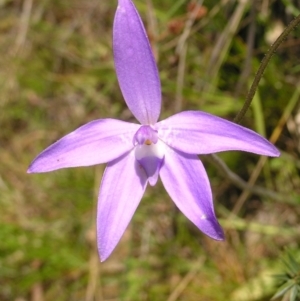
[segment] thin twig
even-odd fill
[[[86,291],[85,297],[85,301],[99,300],[100,301],[104,300],[102,287],[101,282],[101,272],[99,258],[97,250],[97,246],[96,239],[94,235],[96,232],[96,224],[97,206],[98,196],[99,184],[101,177],[103,173],[103,168],[98,165],[95,169],[94,192],[94,200],[95,200],[93,209],[94,221],[92,225],[92,237],[90,237],[91,249],[89,265],[89,276]]]
[[[299,102],[300,88],[298,87],[295,91],[284,111],[279,121],[270,138],[270,142],[275,144],[279,137],[290,115],[298,102]],[[255,183],[261,171],[267,160],[267,157],[260,157],[260,158],[250,177],[249,182],[248,180],[248,185],[252,187]],[[232,213],[237,214],[242,207],[244,203],[249,196],[250,192],[249,190],[244,190],[243,192],[237,201],[232,211]]]
[[[223,0],[219,2],[209,11],[208,16],[204,18],[193,27],[192,27],[191,31],[189,35],[190,36],[196,33],[197,33],[208,24],[210,20],[214,19],[215,16],[227,5],[230,0]],[[175,38],[161,46],[160,51],[165,52],[173,48],[178,46],[178,43],[180,43],[181,36],[177,37],[177,35]]]
[[[250,74],[252,65],[251,62],[253,54],[254,45],[256,28],[256,4],[257,0],[254,0],[251,8],[250,15],[250,24],[247,36],[247,48],[246,55],[244,63],[244,67],[237,84],[235,90],[235,97],[237,98],[240,94],[245,85],[246,81]]]
[[[209,62],[207,68],[206,75],[206,79],[205,83],[209,82],[210,84],[203,87],[205,91],[209,90],[212,87],[218,73],[222,64],[223,64],[232,42],[233,37],[237,30],[241,20],[246,8],[250,1],[248,0],[240,0],[236,9],[231,19],[229,20],[227,25],[218,39],[212,51]]]
[[[203,1],[198,1],[196,4],[194,11],[191,13],[185,24],[185,26],[183,32],[180,37],[175,51],[179,55],[179,59],[177,77],[176,93],[175,100],[175,112],[177,112],[181,111],[182,107],[182,94],[184,83],[184,77],[187,48],[187,40],[190,34],[193,25],[196,19],[199,8],[202,4]]]
[[[199,1],[196,3],[194,11],[189,15],[189,17],[186,22],[185,25],[184,29],[178,40],[176,48],[176,53],[180,54],[187,40],[190,35],[192,28],[193,25],[196,19],[199,8],[200,7],[202,6],[203,0],[201,1]]]
[[[14,52],[12,53],[17,54],[25,42],[29,26],[30,19],[32,8],[33,0],[25,0],[23,3],[22,12],[19,24],[19,31],[16,39]]]
[[[242,119],[250,106],[251,103],[258,87],[259,83],[268,64],[273,55],[281,44],[287,37],[290,33],[300,22],[300,15],[291,22],[277,39],[271,47],[263,59],[257,72],[248,94],[246,98],[246,100],[242,108],[235,118],[233,122],[239,123]]]
[[[238,187],[244,190],[249,191],[254,194],[271,199],[281,203],[286,203],[295,204],[295,202],[290,198],[285,195],[284,196],[271,190],[257,186],[252,186],[250,185],[236,174],[230,170],[224,161],[216,155],[215,154],[205,156],[206,160],[207,159],[221,171],[226,177],[227,178]]]

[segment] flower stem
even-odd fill
[[[239,124],[242,119],[249,108],[256,91],[260,81],[267,66],[271,58],[276,51],[280,45],[287,37],[290,33],[300,22],[300,15],[298,15],[286,28],[277,39],[268,51],[264,58],[263,59],[257,72],[254,79],[242,108],[233,121]]]

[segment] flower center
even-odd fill
[[[149,183],[151,186],[155,185],[158,179],[160,169],[163,162],[164,154],[164,146],[162,142],[158,140],[157,131],[152,128],[151,126],[147,125],[142,125],[139,129],[134,136],[133,141],[134,146],[135,144],[135,156],[140,165],[144,170],[148,177]]]
[[[134,136],[133,141],[133,143],[136,147],[137,144],[142,145],[146,144],[147,145],[151,145],[152,143],[156,144],[158,140],[157,131],[152,128],[151,126],[147,125],[142,125],[139,129]]]

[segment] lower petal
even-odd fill
[[[101,261],[106,260],[114,249],[122,236],[128,225],[144,193],[147,182],[147,177],[144,171],[139,165],[135,158],[134,151],[132,151],[122,157],[109,163],[108,164],[105,170],[100,189],[98,201],[97,220],[97,241],[99,254]]]
[[[207,175],[202,163],[196,155],[190,155],[178,152],[168,147],[166,147],[165,159],[160,171],[161,179],[165,188],[172,199],[181,212],[203,232],[210,237],[217,240],[224,240],[224,233],[216,218],[214,211],[212,196],[210,185]]]
[[[139,163],[144,169],[147,175],[148,179],[150,185],[153,186],[157,183],[159,175],[159,172],[163,161],[164,160],[156,157],[146,157],[148,158],[144,158],[138,161]]]
[[[165,145],[162,141],[157,141],[157,143],[152,143],[148,144],[138,145],[135,148],[135,155],[136,159],[144,170],[148,177],[149,183],[153,187],[157,182],[159,174],[160,169],[163,162]]]

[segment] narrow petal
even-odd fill
[[[81,166],[88,166],[108,162],[119,157],[133,148],[133,142],[132,142],[135,132],[139,129],[140,125],[121,121],[113,119],[101,119],[90,122],[65,136],[50,146],[37,156],[31,164],[28,170],[28,173],[37,173],[46,172],[63,168]]]
[[[280,154],[276,147],[263,137],[253,131],[234,123],[213,115],[204,112],[196,111],[184,111],[158,123],[157,122],[156,128],[158,131],[159,138],[172,147],[183,152],[191,154],[206,154],[231,150],[236,150],[245,151],[262,155],[271,156],[279,156]]]
[[[158,119],[160,113],[161,103],[161,89],[158,71],[144,27],[136,8],[130,0],[119,0],[114,22],[113,33],[113,44],[115,65],[120,87],[126,102],[133,115],[143,124],[154,124]]]
[[[142,197],[146,187],[147,177],[143,170],[137,162],[133,150],[131,152],[116,160],[108,164],[102,180],[98,202],[97,219],[97,240],[100,259],[103,261],[107,259],[116,246],[128,225]]]
[[[160,172],[161,179],[165,188],[172,199],[181,212],[203,232],[210,237],[217,240],[224,240],[224,233],[216,218],[214,211],[212,196],[210,185],[206,172],[201,162],[196,155],[191,155],[185,154],[175,151],[168,147],[166,149],[165,160]]]

